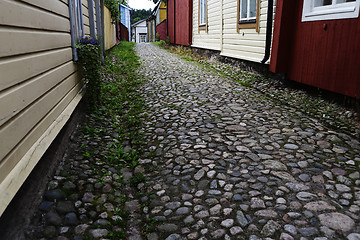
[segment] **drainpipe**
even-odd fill
[[[267,20],[266,39],[265,54],[263,59],[261,62],[263,65],[269,59],[270,55],[271,44],[272,36],[273,17],[273,0],[268,0]]]

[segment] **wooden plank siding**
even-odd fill
[[[0,5],[0,109],[0,190],[2,194],[0,200],[0,216],[14,196],[34,167],[71,115],[82,96],[82,90],[83,84],[77,70],[77,65],[73,62],[68,0],[1,0]],[[90,34],[90,28],[88,6],[87,0],[82,0],[83,20],[85,34]]]
[[[115,46],[117,42],[116,39],[116,28],[115,24],[112,24],[111,14],[109,9],[105,6],[104,9],[104,22],[105,46],[105,50],[108,50]]]
[[[259,10],[258,22],[259,26],[258,29],[254,28],[250,29],[237,29],[238,14],[237,10],[238,6],[238,0],[208,0],[207,15],[208,13],[207,23],[208,27],[207,32],[198,29],[199,0],[194,0],[193,7],[193,47],[209,49],[219,51],[221,55],[251,61],[259,62],[264,58],[266,37],[268,0],[259,0],[260,5]]]
[[[302,22],[303,1],[292,1],[278,0],[277,5],[273,46],[273,53],[270,66],[270,71],[278,73],[285,73],[288,79],[355,98],[360,99],[360,72],[357,65],[360,61],[360,17],[355,18],[312,21]]]
[[[194,47],[203,48],[220,51],[221,49],[220,36],[221,38],[220,31],[220,25],[221,19],[220,15],[221,7],[221,2],[218,0],[207,0],[207,30],[199,30],[199,0],[193,0],[193,41],[192,46]]]
[[[167,0],[167,14],[168,34],[170,38],[170,42],[173,44],[183,45],[186,46],[190,46],[192,42],[192,21],[193,23],[192,14],[192,7],[193,5],[192,0]]]

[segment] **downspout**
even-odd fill
[[[268,0],[267,20],[266,38],[265,53],[263,60],[260,62],[263,64],[267,62],[270,57],[270,53],[272,36],[273,18],[273,0]]]
[[[220,11],[220,51],[222,54],[223,50],[223,0],[220,0],[220,6],[221,4]]]

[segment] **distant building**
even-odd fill
[[[159,34],[159,36],[161,40],[165,40],[167,36],[167,20],[166,22],[167,16],[167,8],[164,2],[158,1],[158,2],[151,14],[147,20],[148,30],[148,38],[150,42],[152,42],[156,40],[156,34]]]
[[[138,43],[144,42],[148,42],[148,29],[146,19],[143,19],[131,25],[132,31],[132,41]]]
[[[125,40],[125,36],[122,35],[125,35],[126,31],[123,31],[120,25],[121,39],[123,40],[130,41],[131,39],[131,21],[130,19],[131,15],[131,11],[132,9],[127,6],[120,4],[120,21],[122,25],[126,28],[127,28],[127,35],[128,35],[126,39]]]

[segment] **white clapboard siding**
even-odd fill
[[[74,75],[73,75],[62,82],[58,85],[54,87],[51,91],[32,104],[26,109],[19,114],[19,116],[15,117],[14,120],[0,129],[0,136],[1,150],[6,149],[13,150],[16,145],[22,140],[21,136],[24,131],[28,135],[33,127],[49,112],[50,112],[55,105],[76,85],[78,81]],[[11,159],[12,161],[8,159],[0,163],[0,181],[2,181],[7,174],[14,166],[18,163],[19,159]],[[34,138],[33,137],[33,143],[38,139]],[[7,155],[11,151],[7,151]]]
[[[204,30],[198,31],[198,25],[199,21],[198,17],[199,11],[198,7],[199,3],[199,0],[193,0],[193,38],[192,45],[193,47],[204,48],[214,50],[221,50],[220,37],[220,28],[221,18],[220,13],[221,9],[220,0],[208,0],[207,13],[207,31]]]
[[[208,32],[202,31],[198,32],[198,8],[199,0],[193,0],[193,42],[192,46],[202,48],[221,51],[221,55],[251,61],[259,62],[263,59],[265,52],[266,33],[267,21],[267,14],[268,0],[260,0],[259,23],[259,30],[257,33],[256,29],[243,29],[237,30],[237,18],[238,0],[208,0]],[[276,1],[274,4],[274,14],[275,10]]]
[[[82,96],[81,89],[83,84],[77,71],[76,65],[72,60],[72,55],[68,1],[64,0],[1,0],[0,5],[0,104],[0,188],[1,195],[0,202],[0,216],[36,164],[69,118]],[[83,11],[84,33],[90,33],[87,0],[82,0],[82,5],[87,11]]]
[[[31,5],[35,6],[48,12],[54,13],[67,17],[69,17],[69,12],[68,5],[65,3],[61,1],[57,0],[58,1],[52,0],[21,0],[22,2],[27,3]]]
[[[0,56],[2,57],[28,53],[60,48],[69,47],[71,46],[71,37],[69,33],[59,32],[46,31],[40,30],[15,28],[6,26],[0,26],[0,35],[1,39],[0,50]]]
[[[20,160],[3,181],[0,182],[0,188],[2,195],[0,199],[0,213],[3,213],[7,206],[23,183],[24,179],[26,179],[46,150],[50,145],[70,117],[72,113],[81,99],[82,93],[78,94],[81,88],[81,83],[78,83],[37,125],[33,129],[19,144],[7,158],[21,159]],[[23,153],[24,149],[28,149],[28,152]],[[43,133],[42,136],[38,134]]]
[[[35,6],[29,5],[25,3],[11,0],[2,0],[0,3],[0,21],[3,25],[7,25],[47,30],[56,31],[66,32],[70,32],[70,27],[68,18],[63,16],[58,15],[50,12],[46,12],[40,9]],[[37,18],[33,18],[32,16],[38,16]]]
[[[18,84],[24,81],[51,69],[57,66],[64,64],[72,59],[72,52],[71,48],[63,48],[43,52],[39,52],[0,59],[0,69],[1,75],[0,88],[0,92],[5,89]],[[15,68],[18,71],[14,71]]]

